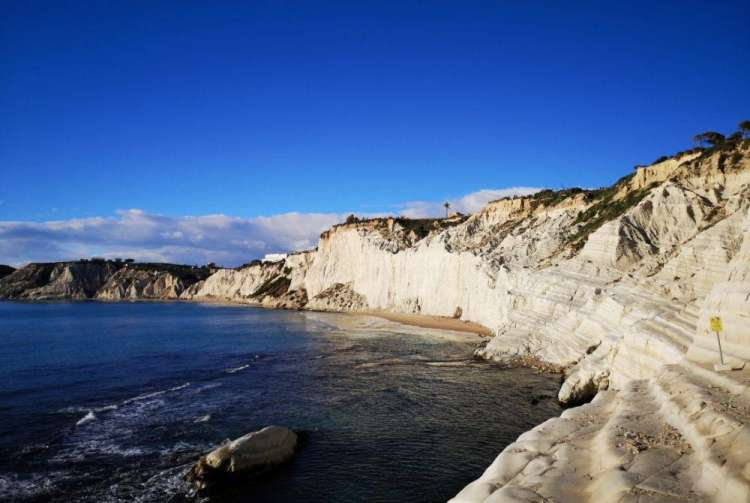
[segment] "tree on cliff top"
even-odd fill
[[[750,120],[745,120],[740,122],[738,126],[743,138],[749,138],[750,136]]]
[[[714,146],[723,143],[725,140],[725,136],[720,133],[712,131],[708,131],[697,135],[693,137],[693,141],[700,146]]]

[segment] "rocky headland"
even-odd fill
[[[90,299],[115,301],[122,300],[143,300],[176,299],[188,288],[210,276],[217,269],[209,267],[199,267],[160,263],[140,263],[98,259],[84,259],[76,261],[45,263],[33,263],[16,270],[0,278],[0,299],[17,300],[60,300],[64,299],[83,300]]]
[[[493,361],[538,361],[565,372],[558,399],[573,408],[531,430],[507,447],[484,473],[455,497],[454,502],[505,501],[750,501],[750,369],[716,372],[712,365],[719,360],[716,336],[710,331],[709,318],[722,318],[721,341],[726,362],[740,368],[750,357],[750,140],[735,139],[709,148],[691,150],[636,169],[610,187],[598,190],[568,189],[494,201],[474,215],[430,220],[411,220],[402,218],[350,219],[322,234],[317,249],[292,253],[279,262],[254,262],[240,268],[215,270],[155,264],[118,264],[110,261],[31,264],[0,278],[0,299],[170,299],[248,303],[265,307],[432,316],[471,322],[494,334],[476,355]]]

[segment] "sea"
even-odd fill
[[[482,339],[471,334],[414,327],[361,315],[268,310],[242,306],[171,302],[60,302],[40,303],[0,302],[0,501],[39,502],[165,502],[208,501],[235,502],[445,502],[482,473],[495,457],[521,433],[561,412],[556,397],[560,377],[525,368],[511,368],[474,359],[473,352]],[[199,456],[229,440],[269,425],[283,425],[300,433],[300,447],[294,460],[268,473],[210,495],[194,494],[183,478]]]

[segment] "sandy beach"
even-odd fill
[[[483,337],[490,337],[493,335],[491,330],[483,325],[458,319],[438,316],[425,315],[409,313],[399,313],[382,310],[368,310],[355,313],[357,314],[374,316],[398,323],[426,328],[456,331],[474,333]]]

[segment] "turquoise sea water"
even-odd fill
[[[213,499],[224,501],[398,502],[445,501],[481,473],[495,456],[522,432],[560,412],[555,400],[558,378],[527,369],[506,369],[471,358],[478,337],[404,326],[369,317],[280,311],[186,303],[0,303],[0,501],[183,501],[191,499],[181,478],[197,456],[222,442],[270,424],[284,425],[304,433],[304,444],[294,461],[265,478]]]

